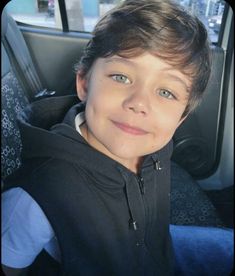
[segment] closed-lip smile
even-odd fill
[[[127,133],[134,135],[146,135],[148,132],[140,128],[133,126],[130,125],[126,123],[117,122],[112,120],[113,124],[118,128]]]

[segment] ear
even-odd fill
[[[88,81],[86,77],[81,76],[81,73],[80,75],[78,71],[76,78],[76,86],[77,94],[80,100],[84,102],[85,100],[86,102],[87,96],[87,91]]]

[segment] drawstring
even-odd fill
[[[121,167],[118,167],[119,170],[121,174],[124,179],[125,183],[125,190],[127,201],[128,208],[130,216],[129,224],[129,228],[135,231],[138,230],[138,224],[137,220],[136,220],[132,210],[131,205],[130,199],[131,195],[129,190],[128,187],[128,181],[127,177],[128,178],[126,174]]]
[[[130,196],[128,190],[126,180],[125,182],[125,189],[127,198],[127,202],[129,213],[130,213],[129,228],[135,231],[138,229],[138,225],[137,221],[134,216],[130,205],[130,198],[129,198]]]

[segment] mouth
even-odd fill
[[[114,121],[111,122],[118,128],[124,132],[129,134],[136,135],[144,135],[148,134],[148,132],[140,128],[134,126],[130,126],[129,124],[122,123]]]

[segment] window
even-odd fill
[[[12,14],[13,18],[17,21],[33,25],[48,27],[62,30],[62,25],[58,0],[12,0],[7,5],[7,9],[10,14]],[[91,32],[99,18],[105,13],[123,0],[64,0],[65,4],[68,22],[68,27],[70,31]],[[175,0],[190,12],[198,16],[207,28],[211,42],[217,43],[225,4],[225,0]]]
[[[45,27],[62,29],[60,15],[58,7],[58,0],[11,0],[6,6],[8,13],[12,15],[12,16],[16,21],[32,25],[40,26]],[[55,10],[56,7],[56,12]]]
[[[207,29],[211,42],[215,43],[218,42],[218,37],[221,25],[223,12],[224,12],[225,2],[226,1],[220,0],[177,0],[177,2],[181,4],[185,9],[189,10],[189,12],[197,16],[203,22]]]

